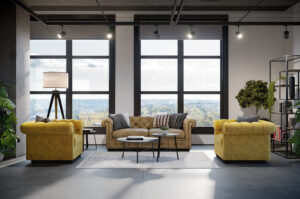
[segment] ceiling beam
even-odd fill
[[[252,6],[191,6],[185,5],[182,11],[247,11],[254,7]],[[170,11],[170,6],[103,6],[104,11]],[[32,10],[41,12],[42,11],[98,11],[98,10],[97,6],[31,6]],[[257,8],[256,7],[256,11],[283,11],[287,10],[290,6],[286,5],[287,6],[261,6]],[[179,10],[179,7],[177,5],[176,10]]]

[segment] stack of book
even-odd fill
[[[282,130],[278,124],[277,127],[277,128],[274,134],[273,135],[273,139],[279,141],[286,141],[286,130]]]
[[[144,136],[129,136],[128,135],[127,140],[144,140]]]

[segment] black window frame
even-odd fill
[[[220,119],[228,119],[228,26],[222,26],[222,36],[220,48],[220,56],[184,56],[183,40],[177,40],[178,44],[178,54],[169,56],[147,56],[141,55],[141,50],[140,27],[135,25],[134,30],[134,94],[134,116],[141,116],[141,94],[176,94],[177,96],[178,104],[177,102],[178,113],[184,113],[184,94],[220,94]],[[141,59],[146,59],[148,58],[153,58],[157,59],[162,58],[176,58],[178,61],[178,67],[177,71],[178,77],[178,91],[141,91]],[[204,58],[215,59],[220,59],[220,91],[184,91],[184,59],[206,59]],[[192,129],[192,134],[214,134],[213,127],[196,127]]]
[[[105,94],[109,95],[109,114],[115,114],[115,27],[110,27],[111,33],[112,31],[113,37],[109,41],[109,55],[105,56],[77,56],[72,54],[73,49],[72,46],[72,40],[66,40],[66,55],[30,55],[30,59],[62,59],[66,60],[66,71],[69,75],[69,88],[64,91],[59,92],[66,95],[66,119],[72,119],[72,114],[73,94]],[[109,91],[73,91],[73,68],[72,70],[73,64],[73,59],[109,59]],[[95,129],[99,133],[105,134],[105,127],[85,126],[86,127]],[[52,91],[30,91],[30,95],[39,94],[52,94]],[[84,39],[87,40],[96,40],[94,39]],[[39,39],[30,39],[33,40],[41,40]],[[51,40],[56,40],[54,39],[48,39]],[[44,40],[46,39],[41,39]]]

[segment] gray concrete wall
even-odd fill
[[[25,154],[26,139],[25,135],[20,132],[20,125],[30,119],[30,69],[29,65],[30,61],[30,18],[28,13],[23,9],[17,6],[16,11],[16,70],[16,74],[15,72],[16,80],[16,115],[18,119],[17,128],[16,126],[18,136],[21,138],[21,142],[17,144],[16,153],[17,157],[21,156]]]
[[[26,144],[25,136],[20,132],[19,127],[21,123],[29,120],[29,105],[30,101],[29,84],[29,63],[30,21],[29,15],[21,8],[8,1],[4,1],[1,5],[0,10],[0,26],[2,27],[2,31],[0,31],[0,58],[1,62],[0,67],[0,80],[13,85],[13,87],[9,89],[9,98],[16,103],[16,114],[18,121],[16,128],[17,132],[21,139],[21,142],[15,147],[17,148],[16,153],[17,157],[21,156],[25,154],[25,142]]]

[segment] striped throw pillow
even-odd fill
[[[155,115],[154,117],[153,124],[153,128],[168,127],[169,125],[169,121],[171,114],[162,114],[160,115]]]
[[[169,125],[170,128],[182,129],[184,119],[186,118],[187,114],[188,113],[176,113],[178,114],[173,114],[170,116]]]

